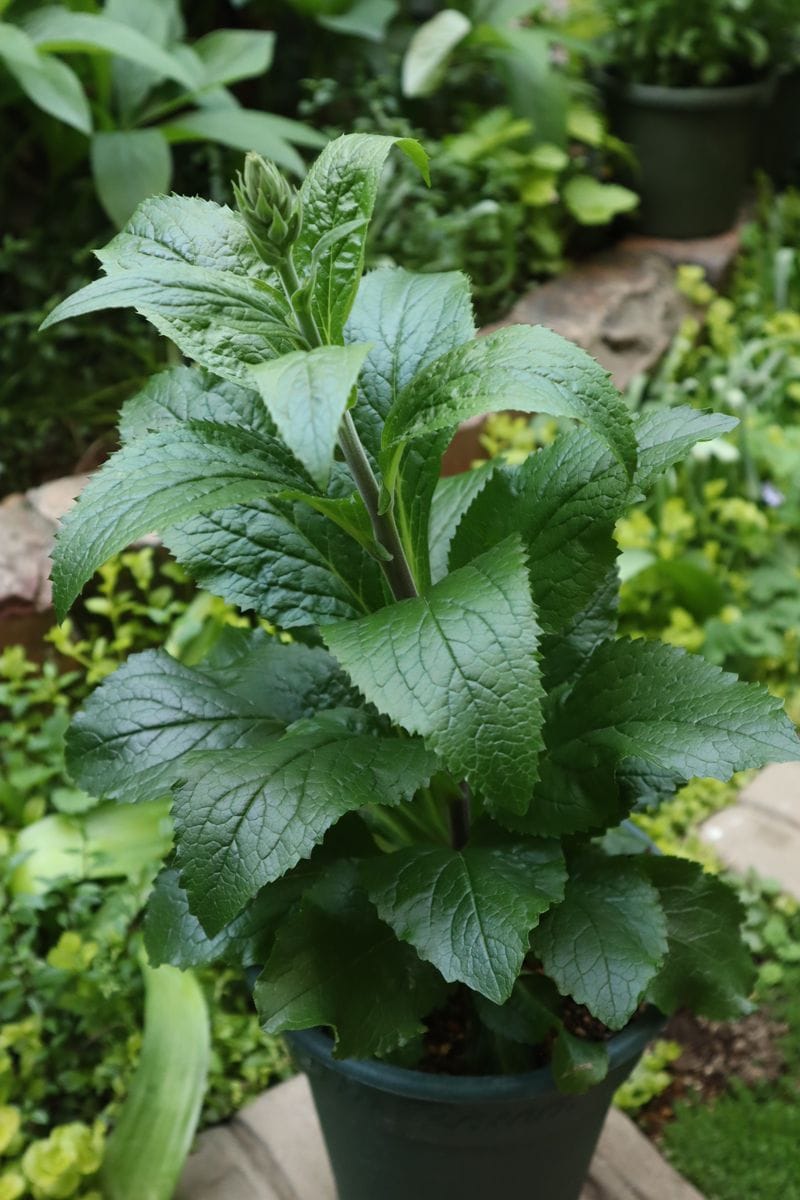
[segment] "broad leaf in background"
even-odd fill
[[[248,29],[216,29],[193,43],[192,49],[202,62],[204,70],[203,89],[227,85],[243,79],[260,76],[268,70],[273,60],[275,36],[272,32]]]
[[[402,269],[379,269],[364,276],[343,334],[347,343],[367,343],[370,347],[361,375],[353,418],[367,452],[377,467],[384,423],[399,394],[416,374],[442,355],[475,336],[469,283],[465,276],[454,272],[416,276]],[[432,497],[440,472],[441,456],[448,434],[444,438],[422,439],[410,446],[395,496],[395,515],[417,585],[423,592],[429,585],[428,526]]]
[[[324,135],[317,135],[306,126],[272,114],[247,110],[237,107],[219,107],[191,111],[170,119],[159,126],[159,133],[170,143],[201,141],[214,141],[242,151],[254,150],[295,174],[302,175],[305,169],[303,159],[287,138],[291,136],[293,141],[318,148],[326,143]]]
[[[427,179],[427,155],[416,140],[372,134],[355,134],[332,140],[312,166],[302,185],[303,226],[294,250],[295,262],[301,278],[314,267],[316,271],[316,286],[313,293],[312,311],[325,342],[338,343],[357,292],[363,268],[367,228],[374,206],[384,162],[393,146],[406,153]],[[362,218],[364,222],[334,242],[315,263],[314,249],[324,235]]]
[[[442,356],[419,374],[405,388],[387,417],[383,440],[383,464],[385,477],[393,482],[405,443],[414,438],[455,427],[462,421],[498,407],[575,418],[586,424],[611,450],[632,477],[636,464],[636,444],[631,418],[608,374],[582,350],[545,327],[516,325],[496,331]]]
[[[228,632],[201,666],[187,667],[162,651],[149,651],[133,656],[94,692],[72,724],[67,737],[67,759],[71,773],[89,792],[129,803],[165,794],[181,774],[183,756],[192,751],[262,745],[304,715],[348,701],[347,685],[329,654],[296,643],[288,646],[262,633]]]
[[[459,851],[444,847],[418,847],[377,857],[366,865],[362,874],[371,900],[382,918],[402,940],[410,942],[422,958],[433,963],[448,982],[461,982],[499,1005],[509,998],[529,947],[529,936],[543,911],[563,898],[566,869],[558,842],[486,845],[470,845]]]
[[[416,29],[409,42],[402,61],[401,75],[403,95],[409,98],[418,98],[426,96],[436,90],[443,76],[451,53],[470,31],[472,24],[468,17],[461,12],[451,8],[444,8]]]
[[[121,449],[95,474],[61,525],[53,557],[54,602],[60,620],[93,572],[113,555],[147,533],[160,532],[189,517],[288,490],[314,490],[280,441],[231,426],[199,421],[141,438]]]
[[[459,779],[465,776],[485,797],[492,810],[525,811],[538,770],[542,694],[536,657],[536,620],[530,596],[525,558],[519,540],[512,537],[433,587],[427,596],[394,604],[367,618],[326,628],[322,633],[328,646],[369,702],[410,732],[420,734]]]
[[[555,759],[568,768],[590,762],[598,752],[609,762],[637,759],[687,780],[697,777],[729,778],[734,772],[769,761],[783,761],[798,756],[797,736],[780,700],[754,684],[746,684],[695,655],[661,643],[624,639],[600,645],[552,721],[548,746]]]
[[[374,736],[355,712],[333,710],[294,724],[282,737],[258,748],[200,752],[185,761],[188,782],[177,790],[172,815],[181,840],[176,861],[193,910],[211,936],[229,923],[260,888],[278,878],[311,853],[327,831],[344,814],[372,804],[392,806],[411,799],[415,791],[426,784],[436,769],[435,757],[416,739]]]
[[[90,146],[90,160],[97,193],[106,211],[115,223],[120,226],[128,220],[139,203],[151,195],[163,193],[169,190],[172,168],[169,146],[159,131],[150,129],[95,132]]]
[[[255,987],[255,1002],[266,1033],[331,1025],[336,1034],[335,1054],[339,1057],[367,1057],[389,1053],[423,1031],[422,1019],[443,998],[444,984],[434,968],[420,960],[412,948],[398,940],[390,928],[381,921],[357,884],[355,866],[342,862],[308,892],[299,910],[284,923],[276,938],[274,949]]]
[[[0,59],[30,100],[42,110],[87,135],[92,131],[92,119],[90,105],[78,76],[65,64],[56,58],[38,51],[35,45],[24,31],[9,23],[0,22]]]
[[[533,949],[563,995],[569,995],[612,1029],[621,1029],[636,1011],[647,988],[660,967],[667,950],[667,924],[655,888],[644,878],[635,859],[586,857],[568,880],[564,900],[544,915],[533,935]]]
[[[563,186],[562,194],[566,207],[580,224],[587,226],[608,224],[615,216],[632,211],[639,205],[639,198],[636,193],[625,187],[618,184],[603,182],[590,175],[574,175]]]
[[[663,966],[648,987],[648,998],[667,1014],[683,1008],[717,1020],[729,1020],[749,1012],[748,999],[755,981],[755,971],[751,955],[741,939],[739,930],[745,916],[744,909],[732,889],[719,879],[705,873],[698,864],[673,858],[649,857],[642,859],[642,868],[658,891],[667,922],[668,955]]]
[[[327,487],[341,422],[369,348],[364,345],[326,346],[285,355],[274,361],[251,368],[251,376],[284,442],[321,488]]]
[[[320,14],[317,19],[320,25],[342,35],[360,37],[372,42],[381,42],[386,35],[388,24],[397,13],[399,8],[399,0],[355,0],[344,12],[331,14]]]

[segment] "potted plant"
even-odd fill
[[[254,615],[251,628],[231,630],[192,668],[157,650],[133,656],[92,695],[68,736],[73,776],[92,793],[128,803],[171,794],[177,851],[155,885],[145,931],[152,960],[187,967],[222,956],[258,973],[253,993],[266,1031],[288,1031],[315,1092],[342,1200],[475,1200],[536,1188],[550,1200],[577,1198],[611,1097],[664,1015],[685,1004],[717,1018],[742,1011],[753,977],[738,931],[742,911],[724,884],[692,863],[654,855],[620,824],[635,805],[669,794],[680,781],[800,756],[800,745],[778,699],[670,646],[615,638],[615,518],[694,442],[730,429],[734,419],[681,408],[633,419],[605,372],[582,351],[543,327],[514,326],[475,340],[467,279],[384,268],[362,277],[366,232],[384,161],[394,143],[427,171],[417,142],[356,134],[330,143],[296,192],[271,165],[251,156],[236,190],[239,213],[194,197],[149,199],[99,256],[107,273],[58,307],[47,323],[114,305],[133,305],[197,363],[160,373],[122,411],[121,448],[92,480],[63,525],[54,558],[55,603],[62,617],[92,571],[127,541],[155,528],[198,582]],[[558,440],[517,468],[497,463],[440,482],[439,461],[458,423],[495,405],[565,418]]]
[[[605,24],[604,42],[606,70],[603,82],[613,130],[633,147],[641,166],[641,230],[650,235],[679,238],[702,237],[719,234],[734,225],[755,160],[757,135],[774,86],[775,73],[782,64],[797,26],[797,7],[794,0],[708,0],[689,9],[682,0],[596,0]]]

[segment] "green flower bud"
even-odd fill
[[[234,193],[237,205],[243,217],[252,241],[260,257],[269,264],[275,265],[284,259],[298,238],[302,224],[302,206],[299,193],[285,178],[275,164],[250,151],[245,158],[244,171],[238,175],[238,180],[234,185]]]

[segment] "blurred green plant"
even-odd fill
[[[640,1059],[629,1078],[617,1090],[614,1096],[614,1104],[624,1111],[632,1113],[637,1111],[667,1089],[673,1080],[667,1068],[681,1056],[682,1048],[677,1042],[659,1039],[652,1044]]]
[[[171,145],[206,140],[242,150],[257,149],[295,173],[303,173],[303,161],[295,146],[320,147],[326,140],[307,126],[287,118],[243,108],[229,88],[232,84],[263,75],[271,65],[275,42],[270,32],[238,29],[216,29],[190,44],[183,41],[184,25],[178,0],[106,0],[100,11],[75,11],[63,4],[36,8],[17,21],[0,24],[0,60],[32,104],[88,138],[89,159],[97,194],[106,214],[121,227],[142,199],[169,191],[172,173]],[[81,57],[81,75],[62,59],[63,55]]]

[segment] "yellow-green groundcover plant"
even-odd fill
[[[80,787],[125,803],[170,795],[178,850],[155,884],[146,930],[151,959],[186,967],[220,957],[260,969],[254,995],[266,1031],[330,1027],[339,1056],[413,1055],[426,1019],[457,991],[487,1036],[483,1071],[501,1071],[509,1045],[550,1046],[558,1085],[578,1092],[605,1076],[608,1042],[579,1037],[563,1022],[569,997],[611,1031],[623,1029],[646,1000],[666,1013],[685,1005],[719,1019],[742,1011],[752,983],[751,963],[739,937],[740,906],[724,884],[687,860],[635,853],[622,836],[607,837],[640,802],[670,795],[682,781],[800,757],[799,740],[776,698],[675,647],[616,637],[615,521],[694,443],[729,431],[735,419],[681,408],[633,418],[603,370],[581,350],[542,327],[513,326],[476,339],[467,278],[381,269],[363,276],[364,244],[382,167],[396,139],[354,134],[329,144],[296,192],[271,165],[251,157],[236,190],[239,212],[193,197],[149,199],[99,256],[106,274],[57,308],[49,322],[109,307],[133,306],[194,361],[156,376],[123,410],[120,449],[91,481],[59,534],[53,577],[61,617],[95,569],[127,542],[154,529],[201,586],[293,633],[290,644],[258,631],[231,630],[200,665],[190,668],[155,650],[132,657],[91,697],[69,734],[70,766]],[[459,421],[492,408],[548,413],[563,420],[560,436],[518,466],[491,463],[462,477],[439,480],[441,456]],[[404,139],[395,144],[427,172],[421,147]]]

